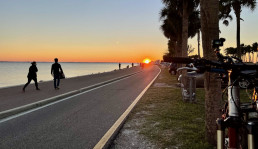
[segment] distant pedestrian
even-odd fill
[[[132,63],[132,67],[134,67],[134,63]]]
[[[119,63],[119,71],[121,68],[121,63]]]
[[[60,64],[58,63],[58,59],[56,58],[54,59],[55,63],[52,64],[51,71],[52,76],[53,74],[54,80],[54,87],[55,89],[59,89],[60,79],[60,74],[63,74],[63,71]]]
[[[32,64],[29,69],[29,72],[27,76],[28,80],[28,82],[24,85],[23,90],[23,92],[25,92],[25,88],[30,84],[31,80],[33,80],[35,82],[36,90],[41,90],[38,88],[37,77],[37,72],[38,70],[36,66],[36,62],[34,61],[30,64]]]

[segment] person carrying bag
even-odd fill
[[[58,63],[58,59],[56,58],[54,59],[55,63],[52,64],[51,71],[52,76],[53,74],[54,80],[54,87],[56,90],[59,89],[60,79],[64,79],[65,77],[65,76],[62,69],[61,65]]]

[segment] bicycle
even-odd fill
[[[173,58],[172,62],[188,64],[193,63],[195,68],[200,72],[209,72],[218,73],[222,76],[228,76],[228,84],[227,88],[228,92],[228,98],[225,104],[223,112],[222,117],[217,119],[216,122],[218,127],[217,132],[217,149],[234,148],[239,148],[258,149],[258,116],[257,118],[258,110],[258,65],[252,64],[253,65],[248,65],[244,63],[239,59],[235,57],[223,56],[220,52],[219,46],[223,46],[224,38],[220,38],[222,39],[213,40],[213,47],[217,57],[219,61],[214,61],[203,59],[177,58]],[[240,93],[239,82],[243,80],[248,80],[249,84],[246,88],[254,88],[253,93],[251,97],[251,101],[246,103],[240,103]],[[251,113],[257,114],[256,116],[252,116]]]

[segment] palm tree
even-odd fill
[[[181,52],[182,50],[182,56],[185,57],[187,56],[187,48],[188,44],[187,43],[189,35],[188,36],[189,26],[189,18],[190,14],[192,14],[198,8],[199,4],[199,0],[162,0],[164,1],[162,2],[171,8],[175,9],[178,16],[179,15],[181,17],[182,23],[181,36],[182,42]],[[177,29],[179,29],[178,27]]]
[[[176,56],[187,56],[187,48],[188,44],[184,49],[182,45],[186,43],[189,37],[193,38],[198,32],[200,28],[200,15],[198,10],[197,9],[197,3],[193,9],[191,14],[188,14],[187,23],[187,34],[183,34],[184,27],[182,19],[182,2],[179,0],[163,0],[163,2],[167,5],[162,10],[160,14],[160,19],[163,20],[163,24],[161,26],[163,33],[169,40],[169,41],[168,45],[174,50],[172,51],[176,51]],[[183,38],[183,35],[187,35],[188,36]],[[186,42],[184,43],[184,38],[186,38]]]
[[[242,60],[247,62],[247,61],[251,62],[255,62],[255,53],[258,54],[257,47],[257,42],[253,43],[252,45],[248,45],[242,44],[240,45],[241,51]],[[237,52],[237,48],[231,47],[227,48],[225,50],[226,55],[231,55],[236,56]]]
[[[256,42],[252,44],[252,51],[254,51],[254,53],[257,53],[256,56],[256,60],[253,62],[257,62],[258,53],[258,43]]]
[[[229,55],[236,56],[237,50],[236,52],[237,49],[233,47],[228,47],[230,48],[227,48],[224,50],[226,55]]]
[[[161,26],[161,30],[163,31],[164,36],[168,38],[169,39],[168,43],[168,47],[169,53],[174,56],[181,56],[181,31],[180,29],[182,25],[181,23],[181,19],[177,12],[171,5],[167,5],[166,7],[161,10],[160,17],[160,18],[163,22]]]
[[[182,57],[187,57],[188,55],[187,51],[188,41],[188,30],[189,32],[188,27],[190,13],[191,15],[196,9],[199,5],[199,0],[182,0],[183,2],[183,6],[182,23]]]
[[[240,39],[240,20],[244,20],[241,17],[242,8],[245,7],[249,8],[253,11],[256,7],[256,0],[220,0],[220,17],[224,20],[224,24],[228,25],[228,21],[227,19],[228,17],[231,21],[232,20],[232,16],[230,16],[230,13],[233,8],[236,17],[237,29],[237,34],[236,38],[237,42],[237,54],[238,58],[241,58],[241,54]]]
[[[220,104],[221,98],[221,84],[219,80],[217,79],[219,75],[212,73],[206,73],[205,76],[205,111],[206,109],[205,115],[206,137],[209,143],[215,145],[216,143],[216,130],[217,128],[215,120],[219,117],[220,117],[220,113],[221,103]],[[201,19],[201,28],[202,36],[203,50],[204,58],[206,59],[213,60],[217,58],[214,55],[213,50],[211,45],[211,41],[214,39],[218,39],[219,37],[219,20],[218,16],[219,8],[219,0],[202,0],[200,1]]]

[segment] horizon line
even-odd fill
[[[83,62],[69,61],[63,61],[58,63],[141,63],[139,62]],[[0,61],[1,62],[23,62],[30,63],[33,61]],[[51,62],[55,63],[52,61],[35,61],[38,63],[53,63]]]

